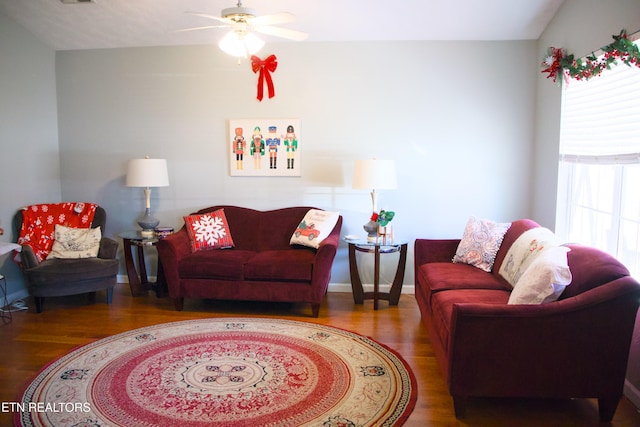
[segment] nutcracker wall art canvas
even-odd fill
[[[229,149],[229,167],[231,176],[301,176],[301,156],[302,148],[300,124],[300,119],[231,119],[229,123],[229,136],[227,142]]]

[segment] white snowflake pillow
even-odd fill
[[[229,248],[234,246],[225,214],[223,208],[213,212],[204,214],[197,214],[183,217],[190,240],[192,252],[203,250]]]

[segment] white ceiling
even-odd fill
[[[285,11],[296,15],[297,21],[281,26],[309,33],[308,42],[333,41],[426,40],[529,40],[538,38],[564,0],[406,0],[401,2],[394,0],[245,0],[242,6],[254,9],[261,15]],[[216,43],[226,32],[225,28],[177,33],[176,30],[205,25],[215,25],[215,21],[183,13],[187,11],[201,12],[220,16],[221,9],[235,6],[238,0],[97,0],[92,4],[64,4],[59,0],[0,0],[0,11],[27,29],[56,50],[63,50],[147,46],[166,46]],[[280,39],[264,36],[268,42],[284,41]]]

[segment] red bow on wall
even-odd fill
[[[263,98],[264,83],[266,78],[266,81],[269,98],[273,98],[275,96],[275,92],[272,79],[270,73],[275,71],[278,65],[276,55],[269,55],[265,60],[261,60],[258,56],[252,55],[251,58],[253,72],[256,73],[260,71],[258,80],[257,91],[257,98],[260,102]]]

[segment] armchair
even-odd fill
[[[39,262],[31,246],[26,244],[22,245],[21,258],[21,265],[29,294],[34,297],[37,313],[42,312],[44,297],[65,296],[86,293],[90,293],[93,298],[96,291],[105,289],[107,293],[107,303],[110,305],[119,267],[119,263],[116,258],[118,243],[110,238],[102,237],[98,254],[96,258],[64,259],[47,259]],[[104,232],[106,221],[106,211],[98,205],[90,228],[100,227],[102,232]],[[22,209],[14,215],[13,224],[16,236],[21,228],[23,220]]]

